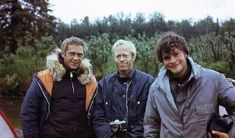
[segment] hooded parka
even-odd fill
[[[157,77],[154,82],[151,86],[149,95],[146,107],[146,111],[144,121],[144,137],[148,137],[173,138],[207,138],[207,126],[208,122],[213,114],[219,112],[219,105],[224,106],[232,119],[235,120],[235,87],[230,84],[226,79],[224,75],[212,70],[204,68],[197,64],[190,58],[189,59],[192,69],[191,75],[187,81],[183,84],[178,86],[177,89],[185,92],[186,96],[186,100],[184,103],[183,111],[181,113],[178,109],[171,91],[169,78],[167,74],[167,70],[163,67],[160,71]],[[235,124],[229,132],[229,135],[233,138],[235,137]]]

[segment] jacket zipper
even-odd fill
[[[72,88],[72,92],[74,95],[74,88],[73,79],[72,81],[73,77],[73,73],[71,71],[70,74],[70,79]]]
[[[128,104],[129,103],[128,100],[128,95],[129,87],[132,82],[132,81],[125,83],[126,85],[126,138],[127,136],[128,121],[128,117],[129,113]]]

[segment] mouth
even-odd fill
[[[77,66],[79,64],[77,63],[71,62],[72,67],[73,66]]]
[[[168,68],[174,69],[175,68],[179,65],[175,64],[173,65],[169,65]]]
[[[125,67],[125,65],[123,64],[121,65],[118,66],[120,67]]]

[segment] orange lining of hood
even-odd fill
[[[48,92],[50,96],[52,96],[53,80],[52,74],[51,74],[49,69],[48,69],[41,71],[37,73],[37,76],[42,82],[45,87],[46,91]],[[95,77],[93,75],[92,81],[89,83],[85,85],[86,89],[86,111],[87,111],[90,105],[92,98],[93,97],[97,86],[97,82]]]
[[[50,96],[52,95],[53,80],[52,74],[51,74],[49,69],[47,69],[42,71],[41,71],[37,73],[37,76],[42,82]]]

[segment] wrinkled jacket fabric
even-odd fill
[[[22,125],[24,136],[24,138],[35,138],[40,137],[40,136],[44,122],[45,122],[50,114],[51,109],[50,108],[51,103],[51,99],[53,84],[53,79],[51,74],[49,70],[48,69],[43,71],[39,72],[33,76],[33,79],[31,84],[27,92],[21,107],[21,114]],[[85,85],[86,91],[86,99],[85,103],[86,107],[86,111],[88,111],[93,95],[94,95],[97,84],[95,77],[94,76],[90,84]]]
[[[169,78],[166,74],[166,69],[163,67],[154,82],[151,86],[149,95],[146,107],[146,111],[144,121],[144,137],[177,138],[207,138],[207,124],[213,113],[218,113],[218,106],[221,105],[225,107],[228,113],[234,120],[235,118],[235,88],[226,79],[224,75],[212,70],[204,68],[197,64],[193,62],[192,58],[189,58],[190,63],[192,66],[192,73],[187,82],[181,86],[189,96],[187,98],[184,106],[183,117],[184,118],[180,118],[179,112],[173,98],[172,94],[170,90]],[[235,126],[234,124],[229,133],[230,137],[235,137]]]
[[[129,137],[143,137],[143,120],[145,109],[148,92],[151,84],[154,80],[153,77],[145,73],[136,70],[135,69],[130,77],[131,79],[127,84],[123,84],[119,81],[117,73],[110,74],[101,80],[99,82],[94,102],[94,106],[95,110],[93,117],[93,123],[96,135],[100,138],[107,138],[112,137],[113,133],[109,123],[117,119],[121,121],[126,120],[128,123],[128,127],[127,132]]]

